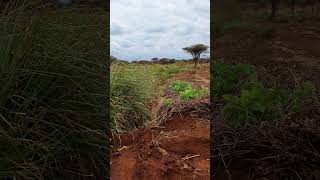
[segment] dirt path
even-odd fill
[[[111,179],[118,180],[135,179],[139,180],[148,179],[159,180],[172,179],[185,180],[197,179],[210,180],[210,126],[209,119],[197,118],[187,113],[179,113],[170,117],[162,124],[158,127],[146,129],[140,129],[130,133],[121,134],[119,137],[113,137],[113,148],[111,152],[111,174]],[[209,69],[198,69],[194,71],[185,72],[175,75],[169,82],[176,79],[192,82],[194,86],[209,86]]]
[[[304,25],[297,26],[291,25],[280,25],[276,29],[274,33],[274,37],[272,44],[273,52],[273,59],[277,61],[288,62],[299,64],[303,64],[312,67],[320,69],[320,24],[306,24]]]

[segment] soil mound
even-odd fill
[[[114,137],[114,147],[111,153],[111,178],[114,179],[168,179],[210,179],[210,129],[209,122],[203,119],[197,119],[186,116],[177,116],[170,119],[160,127],[149,129],[143,129],[130,133],[123,134],[118,137]]]

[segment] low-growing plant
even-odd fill
[[[184,81],[175,80],[174,82],[173,80],[172,87],[171,85],[173,92],[174,92],[179,95],[180,99],[184,101],[188,101],[193,99],[200,98],[203,96],[208,94],[208,89],[206,88],[193,88],[191,83]]]
[[[200,98],[205,95],[208,94],[208,89],[206,88],[195,89],[191,87],[192,88],[187,89],[184,91],[180,92],[180,98],[184,101],[188,101],[194,99]]]
[[[255,82],[257,79],[257,74],[255,68],[251,65],[245,64],[241,64],[231,65],[220,62],[213,61],[211,64],[211,77],[212,81],[211,86],[211,95],[215,100],[219,99],[222,95],[238,91],[240,90],[241,85],[247,82]]]
[[[171,85],[173,92],[178,93],[180,93],[184,91],[192,88],[192,84],[188,82],[184,81],[176,80],[172,82],[172,87]]]
[[[171,107],[173,103],[172,99],[164,99],[164,102],[163,103],[165,107]]]
[[[295,111],[299,109],[304,101],[310,99],[315,91],[314,84],[307,82],[303,83],[296,88],[293,93],[290,93],[289,90],[277,88],[265,88],[261,83],[257,83],[247,84],[241,91],[239,96],[229,95],[223,95],[226,104],[224,108],[224,112],[227,118],[235,127],[239,127],[243,126],[247,124],[258,124],[262,121],[273,120],[286,112],[284,111]]]

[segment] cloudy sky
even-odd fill
[[[210,39],[210,0],[124,0],[111,0],[111,55],[121,59],[130,60],[135,60],[140,59],[148,60],[155,57],[160,58],[165,58],[163,57],[179,59],[190,58],[192,57],[181,50],[182,48],[196,43],[201,43],[209,45]]]

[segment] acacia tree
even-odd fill
[[[183,48],[184,51],[192,55],[195,65],[196,68],[198,61],[200,58],[201,54],[207,52],[208,48],[209,47],[203,44],[196,44],[194,45],[193,45]]]

